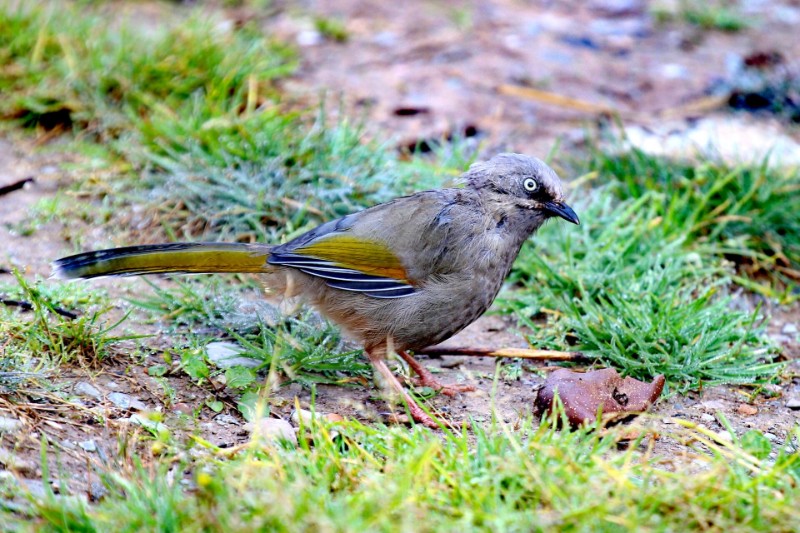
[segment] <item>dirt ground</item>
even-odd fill
[[[613,0],[562,2],[499,0],[491,2],[388,2],[342,0],[283,6],[267,15],[243,9],[229,11],[231,21],[255,20],[280,37],[300,45],[303,65],[284,85],[286,92],[312,102],[322,94],[332,102],[342,102],[345,113],[366,116],[372,132],[384,138],[389,131],[399,146],[466,131],[480,139],[486,155],[502,149],[544,156],[556,145],[562,151],[578,150],[597,121],[596,108],[587,113],[576,101],[544,102],[541,97],[517,96],[513,87],[540,89],[621,113],[628,123],[652,128],[668,120],[679,129],[699,117],[686,106],[703,98],[714,81],[726,77],[735,58],[758,51],[779,50],[787,57],[797,57],[800,47],[795,30],[800,19],[800,2],[747,2],[755,26],[737,34],[702,30],[681,23],[659,28],[648,14],[646,2]],[[115,348],[116,356],[92,373],[75,369],[51,378],[72,395],[69,401],[50,396],[29,397],[26,404],[0,397],[0,416],[12,421],[13,430],[0,433],[0,463],[25,475],[32,490],[39,489],[41,433],[48,435],[72,489],[98,497],[92,466],[114,467],[124,433],[143,430],[129,419],[141,411],[162,411],[167,426],[227,448],[246,441],[249,435],[230,395],[221,414],[202,406],[208,391],[198,389],[185,375],[167,377],[174,394],[168,399],[161,384],[147,374],[147,368],[164,360],[155,348],[133,359],[134,344]],[[27,236],[15,230],[39,200],[56,195],[71,179],[63,169],[64,157],[42,155],[32,141],[0,139],[0,187],[30,175],[36,179],[24,189],[0,198],[0,269],[24,268],[28,276],[48,276],[51,260],[74,251],[67,228],[52,220]],[[660,401],[653,410],[655,423],[668,432],[672,417],[694,420],[717,432],[724,430],[716,415],[723,412],[738,434],[754,428],[781,443],[800,415],[786,404],[800,398],[800,379],[792,377],[749,402],[750,388],[717,387]],[[473,382],[478,390],[452,398],[438,396],[430,402],[455,423],[469,418],[489,420],[492,407],[509,424],[530,411],[544,372],[523,372],[519,381],[502,381],[492,396],[495,361],[489,358],[445,357],[423,361],[441,372],[441,380]],[[321,386],[317,392],[317,411],[377,420],[388,408],[369,384],[355,387]],[[483,318],[446,344],[455,345],[526,347],[526,342],[507,319],[492,316]],[[774,309],[768,331],[793,363],[787,376],[800,376],[799,308]],[[295,396],[307,407],[311,393],[295,384],[275,391],[275,415],[290,418]],[[349,35],[346,43],[331,41],[314,30],[314,15],[341,20]],[[141,280],[123,284],[101,283],[120,298],[143,287]],[[114,242],[107,232],[95,229],[84,242],[100,246]],[[151,15],[164,7],[159,4],[123,5]],[[659,446],[662,453],[681,452],[666,440]],[[797,128],[783,132],[797,139]],[[196,425],[190,421],[192,412],[199,412]]]

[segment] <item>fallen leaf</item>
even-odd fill
[[[660,395],[666,382],[663,375],[656,376],[651,384],[628,377],[622,378],[615,369],[609,368],[585,373],[576,372],[562,368],[549,375],[544,385],[539,391],[535,402],[536,410],[540,413],[551,412],[556,392],[564,406],[565,412],[570,423],[575,426],[595,420],[600,407],[604,419],[624,419],[648,409]]]

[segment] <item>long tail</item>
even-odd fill
[[[172,243],[126,247],[87,252],[59,259],[53,263],[53,276],[61,279],[90,278],[104,276],[124,276],[170,272],[175,273],[208,273],[229,272],[233,273],[262,272],[268,269],[266,260],[272,246],[260,244],[223,243]]]

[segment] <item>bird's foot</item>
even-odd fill
[[[409,366],[418,376],[414,383],[419,386],[429,387],[442,394],[449,396],[454,396],[460,393],[473,391],[477,389],[472,385],[444,384],[437,380],[430,371],[405,351],[398,351],[398,354],[406,361]]]
[[[426,377],[421,376],[415,379],[414,382],[416,386],[428,387],[440,393],[451,397],[461,393],[474,391],[476,390],[475,386],[470,385],[452,384],[446,384],[439,381],[430,374]]]
[[[408,406],[408,411],[410,417],[404,413],[392,413],[387,416],[388,422],[400,424],[409,424],[411,420],[426,427],[433,429],[440,429],[443,427],[451,427],[450,423],[446,421],[438,422],[429,415],[417,405],[414,401],[409,398],[406,402]]]

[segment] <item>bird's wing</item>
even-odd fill
[[[397,298],[415,294],[431,273],[438,258],[428,249],[441,250],[440,240],[444,239],[449,224],[442,217],[451,203],[450,192],[430,191],[396,199],[324,224],[272,250],[267,263],[295,268],[307,274],[324,279],[328,286],[344,290],[360,292],[375,298]]]
[[[334,288],[362,293],[375,298],[397,298],[411,295],[417,290],[407,278],[406,270],[397,257],[385,243],[341,232],[334,232],[319,236],[299,246],[282,246],[272,251],[268,259],[268,264],[293,267],[309,275],[324,279],[327,285]]]

